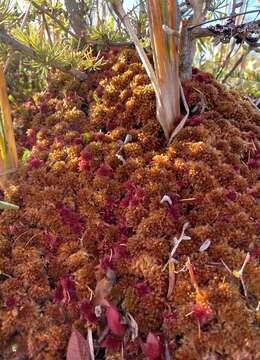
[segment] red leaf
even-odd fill
[[[95,312],[94,307],[89,301],[85,300],[85,301],[81,303],[80,308],[80,313],[82,318],[86,320],[90,323],[95,324],[97,321],[98,320],[96,315]]]
[[[162,354],[162,349],[159,338],[154,333],[150,332],[148,335],[145,343],[142,342],[141,345],[143,352],[147,358],[149,360],[154,360],[159,359]]]
[[[91,360],[91,358],[89,346],[87,342],[81,334],[76,330],[74,330],[71,335],[68,345],[67,349],[67,353],[66,360]]]
[[[136,284],[135,289],[139,297],[143,297],[148,294],[151,293],[151,289],[147,283],[145,282],[138,282],[140,283]]]
[[[110,330],[111,330],[113,334],[119,336],[119,337],[123,337],[125,335],[126,329],[124,325],[122,325],[119,312],[117,310],[115,306],[111,304],[110,303],[106,310],[106,314],[108,326]]]
[[[188,125],[191,126],[197,126],[203,123],[203,119],[201,115],[195,115],[191,117],[188,121]]]
[[[101,343],[101,347],[102,347],[106,348],[114,352],[120,349],[121,341],[118,339],[110,335],[108,335],[106,339]]]
[[[113,173],[113,169],[108,165],[106,164],[102,164],[99,168],[96,173],[97,173],[98,176],[105,177],[112,177]]]

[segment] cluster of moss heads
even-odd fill
[[[64,74],[52,73],[48,88],[33,101],[26,103],[15,116],[17,138],[20,154],[26,148],[31,151],[30,156],[11,179],[11,185],[5,193],[5,200],[20,205],[20,210],[5,210],[0,213],[0,359],[58,360],[66,358],[66,351],[71,332],[75,329],[86,338],[90,328],[93,335],[96,359],[125,359],[226,360],[260,360],[260,245],[259,241],[260,223],[259,196],[260,134],[259,113],[236,93],[228,90],[207,74],[194,69],[192,78],[182,84],[191,113],[186,125],[168,147],[155,115],[155,95],[143,67],[134,50],[109,51],[107,64],[102,71],[91,74],[86,82],[79,82]],[[185,225],[190,240],[180,242],[168,266],[169,256]],[[245,261],[243,276],[238,272]]]

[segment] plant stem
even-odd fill
[[[2,120],[3,140],[1,146],[5,148],[0,149],[3,156],[4,151],[6,154],[6,159],[1,158],[2,162],[0,170],[1,171],[0,175],[6,175],[6,172],[11,171],[16,169],[18,165],[18,159],[17,154],[14,134],[11,113],[7,92],[5,78],[3,69],[1,64],[0,66],[0,104],[2,116]]]
[[[233,18],[238,16],[254,13],[258,12],[259,14],[260,12],[260,10],[250,10],[252,11],[243,12],[238,14],[230,15],[217,19],[209,20],[199,24],[192,26],[189,27],[189,30],[192,30],[196,28],[209,23],[214,22],[220,21]]]
[[[238,66],[242,63],[245,58],[249,53],[251,51],[250,47],[248,50],[243,53],[234,65],[231,70],[227,73],[222,82],[222,83],[226,83],[227,79],[232,75]]]

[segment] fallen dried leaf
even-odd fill
[[[68,343],[66,360],[92,360],[88,343],[82,335],[76,330],[75,329],[72,333]]]

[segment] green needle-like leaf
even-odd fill
[[[11,209],[18,210],[19,208],[19,206],[6,202],[2,201],[0,201],[0,209]]]

